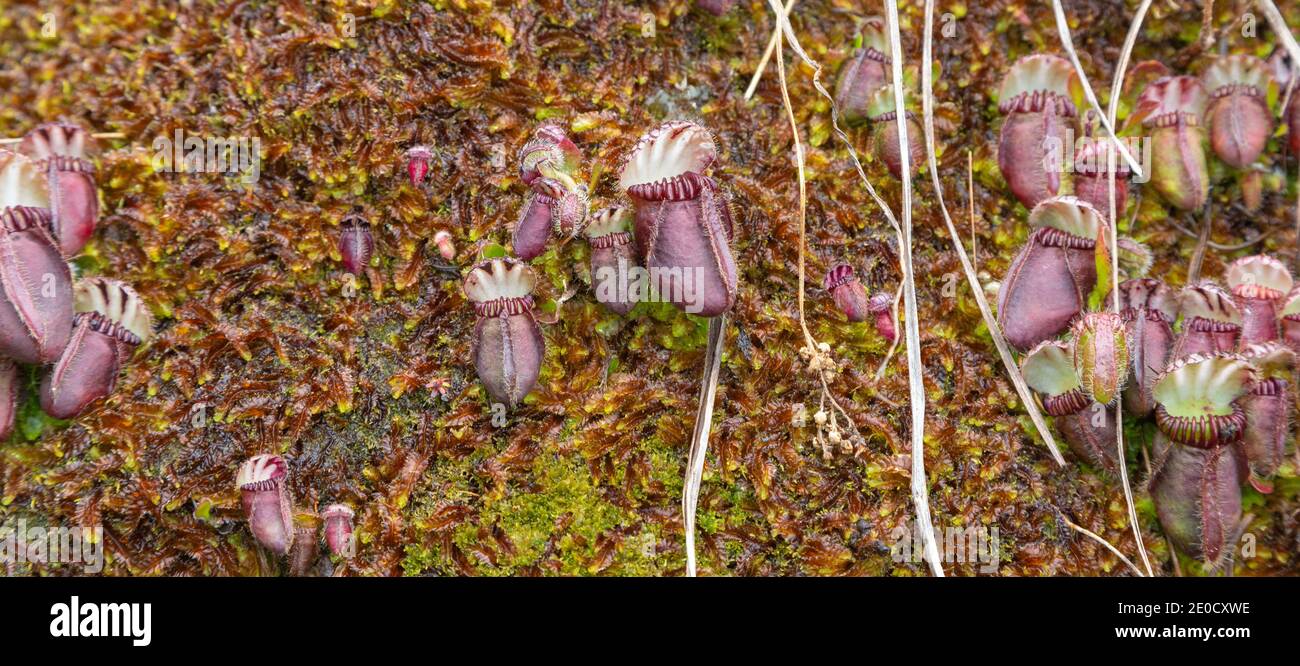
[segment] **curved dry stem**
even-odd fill
[[[1123,562],[1139,577],[1147,577],[1138,567],[1113,545],[1100,536],[1074,523],[1063,515],[1062,520],[1071,528],[1092,539],[1106,548],[1114,554]]]
[[[794,114],[794,106],[790,101],[790,92],[785,79],[785,58],[781,50],[783,30],[776,30],[776,72],[781,88],[781,101],[789,122],[794,144],[794,160],[800,185],[800,287],[798,287],[798,310],[800,310],[800,327],[803,333],[803,342],[811,355],[815,355],[819,346],[808,326],[803,303],[806,277],[807,217],[807,179],[803,170],[803,145],[800,139],[800,130]],[[827,378],[827,368],[819,364],[816,368],[818,379],[822,384],[822,397],[819,404],[825,407],[828,400],[844,418],[845,424],[856,440],[861,441],[862,437],[849,414],[831,392],[831,383]],[[777,14],[777,25],[787,21],[785,14]]]
[[[743,97],[746,101],[750,100],[755,92],[767,65],[778,43],[781,32],[780,26],[783,19],[788,16],[797,0],[788,0],[782,12],[774,25],[771,36],[765,50],[746,90]]]
[[[1300,73],[1300,46],[1292,34],[1283,17],[1272,0],[1257,0],[1257,4],[1272,27],[1282,45],[1287,51],[1290,57],[1293,68]],[[1298,193],[1295,210],[1295,228],[1300,239],[1300,195]],[[1291,95],[1296,83],[1297,75],[1292,75],[1288,83],[1287,98]],[[1297,270],[1300,271],[1300,242],[1297,248],[1293,263]],[[1288,108],[1283,105],[1282,109]]]
[[[1143,540],[1128,475],[1123,423],[1123,400],[1116,403],[1116,418],[1117,466],[1131,527],[1140,557],[1149,576],[1154,574]],[[1117,64],[1106,117],[1115,145],[1120,145],[1113,134],[1124,77],[1132,51],[1146,14],[1151,4],[1151,0],[1143,0],[1133,19]],[[1112,275],[1111,285],[1119,285],[1118,254],[1118,240],[1116,186],[1116,159],[1114,150],[1108,150],[1108,189]],[[1112,305],[1115,313],[1119,315],[1121,307],[1118,289],[1112,289]],[[1091,93],[1071,45],[1069,49],[1086,91]],[[1058,16],[1064,40],[1068,42],[1068,35],[1063,23],[1063,16]],[[1054,0],[1059,13],[1059,0]],[[1141,173],[1140,168],[1134,172]]]
[[[91,133],[89,136],[96,139],[123,139],[127,137],[124,132],[99,132],[97,133]],[[17,144],[23,142],[23,137],[15,138],[0,138],[0,145],[4,145]]]
[[[710,319],[705,365],[701,382],[701,389],[688,460],[687,478],[683,490],[682,503],[687,559],[687,577],[696,577],[695,535],[696,509],[711,426],[712,413],[716,395],[727,317],[726,313]]]
[[[892,359],[899,345],[901,338],[895,335],[894,339],[889,348],[885,356],[878,367],[874,377],[874,381],[881,381],[889,363]],[[902,296],[902,286],[901,282],[892,301],[891,312],[895,322],[899,321],[898,307]]]
[[[1213,224],[1212,211],[1213,206],[1212,201],[1207,201],[1204,207],[1204,213],[1200,232],[1197,237],[1197,242],[1190,260],[1187,272],[1187,281],[1190,285],[1200,280],[1200,275]]]
[[[1284,47],[1288,52],[1293,63],[1300,67],[1300,46],[1292,34],[1283,17],[1272,0],[1257,0],[1257,4],[1269,22]]]
[[[928,498],[928,487],[924,464],[924,433],[925,395],[922,383],[918,317],[911,249],[912,220],[911,173],[904,83],[897,0],[885,0],[886,22],[890,35],[892,79],[895,92],[895,120],[898,130],[902,199],[901,205],[903,242],[900,246],[900,260],[903,270],[903,285],[905,328],[912,422],[912,460],[911,489],[926,556],[933,574],[939,577],[944,575],[935,540]]]
[[[1207,241],[1207,247],[1223,252],[1234,252],[1254,246],[1267,239],[1276,233],[1277,229],[1271,229],[1253,239],[1234,244],[1225,244],[1212,241]],[[1177,222],[1174,218],[1170,218],[1168,221],[1171,226],[1180,233],[1190,238],[1196,239],[1200,239],[1200,233],[1189,229]]]
[[[852,143],[839,125],[839,113],[833,97],[822,84],[820,78],[823,69],[821,64],[811,58],[804,50],[800,44],[787,17],[781,16],[780,25],[786,41],[802,61],[813,69],[812,84],[819,94],[829,102],[831,112],[833,133],[846,149],[865,188],[884,214],[901,243],[902,233],[898,221],[891,208],[877,192],[867,177]],[[768,4],[779,15],[780,6],[778,0],[768,0]],[[780,71],[784,64],[778,63]]]
[[[1143,179],[1145,175],[1137,161],[1118,138],[1114,128],[1114,124],[1109,117],[1102,112],[1099,102],[1082,67],[1072,41],[1067,20],[1060,0],[1052,0],[1055,19],[1061,41],[1073,64],[1086,97],[1094,112],[1101,118],[1104,125],[1111,138],[1111,142],[1129,165],[1131,170],[1139,179]],[[1112,95],[1119,94],[1115,90]]]
[[[806,237],[806,181],[804,169],[804,159],[802,145],[799,136],[797,122],[789,96],[786,80],[782,49],[782,40],[778,38],[776,46],[777,67],[783,103],[792,131],[799,190],[800,245],[798,255],[798,284],[797,297],[799,321],[805,340],[805,344],[813,349],[817,348],[816,341],[807,326],[805,316],[805,303],[806,259],[805,255]],[[781,7],[773,0],[769,1],[777,13],[778,27],[784,24],[788,18],[781,13]]]
[[[1047,446],[1057,464],[1063,467],[1065,462],[1053,436],[1015,361],[986,298],[975,267],[963,245],[945,203],[939,179],[935,146],[933,87],[931,61],[934,4],[933,0],[926,0],[926,18],[923,49],[922,84],[924,129],[930,174],[950,238],[957,253],[973,295],[1002,362],[1039,435]],[[974,196],[970,196],[972,229],[974,222]],[[973,191],[973,178],[969,184]]]
[[[847,148],[862,181],[893,227],[899,239],[905,285],[910,285],[912,290],[905,289],[905,304],[909,315],[906,328],[908,338],[909,372],[913,418],[913,499],[917,506],[918,520],[921,526],[927,559],[935,575],[943,576],[930,517],[923,464],[924,392],[920,383],[919,336],[915,314],[915,297],[910,260],[910,228],[906,235],[888,205],[870,184],[850,142],[838,125],[838,115],[833,98],[820,82],[821,65],[810,58],[802,48],[778,0],[768,0],[786,40],[798,56],[813,69],[813,85],[821,95],[831,102],[833,127],[838,138]],[[816,346],[804,318],[804,251],[806,243],[806,189],[802,149],[798,136],[797,124],[786,86],[782,50],[782,40],[778,40],[776,51],[777,68],[781,83],[782,98],[794,136],[800,191],[799,307],[800,323],[809,347],[815,350]],[[894,82],[901,87],[902,78],[896,5],[890,0],[886,0],[886,8],[891,17],[891,36],[894,53]],[[910,182],[904,181],[905,218],[910,224]],[[906,148],[906,128],[901,139]],[[906,116],[900,109],[899,118],[905,120]],[[901,95],[896,103],[903,103]]]

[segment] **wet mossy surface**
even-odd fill
[[[275,451],[288,457],[295,505],[304,514],[341,501],[357,509],[358,555],[348,564],[322,559],[315,572],[355,575],[681,575],[685,565],[679,501],[707,325],[665,306],[641,305],[627,318],[610,315],[592,296],[585,243],[568,242],[537,259],[547,352],[539,386],[521,407],[495,421],[470,359],[473,312],[460,290],[459,276],[491,243],[506,246],[525,197],[513,157],[540,121],[562,124],[585,153],[596,206],[620,203],[615,179],[622,157],[640,134],[665,119],[692,119],[714,129],[722,159],[715,173],[730,189],[741,213],[733,246],[742,271],[699,506],[700,572],[706,575],[925,575],[924,564],[890,557],[894,533],[911,525],[907,367],[901,353],[874,379],[888,346],[868,324],[847,324],[818,286],[826,267],[848,260],[873,291],[897,289],[894,236],[830,132],[828,106],[812,89],[809,68],[788,64],[790,90],[808,153],[808,326],[843,365],[831,387],[867,439],[864,450],[825,459],[794,415],[816,410],[821,386],[803,364],[797,309],[798,189],[775,69],[770,67],[751,103],[742,97],[773,24],[765,2],[743,1],[722,19],[691,8],[691,1],[613,2],[164,2],[76,3],[55,11],[55,30],[42,33],[47,8],[20,2],[0,14],[0,132],[16,137],[44,120],[64,118],[128,138],[105,141],[97,162],[105,214],[79,270],[128,280],[152,304],[160,333],[138,352],[110,400],[71,422],[43,419],[27,391],[17,434],[0,450],[0,521],[103,525],[108,575],[274,575],[288,568],[258,550],[244,523],[233,475],[247,456]],[[1136,551],[1117,481],[1075,462],[1059,469],[1048,455],[999,365],[924,174],[916,180],[914,247],[926,396],[926,463],[937,525],[998,528],[1001,575],[1102,575],[1127,573],[1116,557],[1066,527],[1063,516],[1102,535],[1132,557]],[[936,94],[944,197],[965,230],[967,151],[975,173],[974,245],[980,270],[997,280],[1026,236],[1025,209],[1012,199],[996,166],[996,88],[1008,64],[1023,53],[1060,52],[1049,3],[939,3]],[[1234,245],[1254,233],[1272,234],[1253,249],[1209,252],[1203,273],[1216,278],[1235,256],[1261,250],[1289,257],[1296,240],[1288,218],[1296,166],[1275,137],[1267,154],[1263,209],[1245,213],[1231,184],[1215,187],[1215,242]],[[1254,556],[1238,558],[1237,574],[1295,574],[1300,483],[1291,457],[1272,496],[1246,495]],[[179,130],[198,137],[259,137],[261,177],[249,188],[232,175],[154,173],[154,140]],[[1075,41],[1093,85],[1105,89],[1135,3],[1068,2]],[[851,50],[859,2],[799,2],[794,26],[828,82]],[[1181,285],[1194,245],[1154,197],[1142,189],[1120,226],[1156,250],[1156,275]],[[1199,57],[1200,10],[1154,6],[1134,56],[1194,70]],[[346,278],[337,249],[338,221],[356,207],[372,222],[377,244],[370,277]],[[1144,457],[1135,445],[1131,457],[1142,527],[1155,568],[1172,575],[1171,557],[1145,490]],[[922,4],[908,2],[901,23],[908,63],[921,56]],[[435,151],[425,186],[407,182],[403,151],[417,142]],[[1260,17],[1257,38],[1230,37],[1232,50],[1267,55],[1272,43]],[[895,208],[901,193],[880,164],[868,163],[868,175]],[[446,264],[431,242],[441,228],[451,232],[460,254]],[[1149,445],[1152,426],[1133,423],[1130,441]],[[979,574],[977,562],[944,565],[951,575]],[[43,566],[34,573],[77,574],[74,566]],[[864,156],[869,132],[850,132]]]

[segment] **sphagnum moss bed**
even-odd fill
[[[848,324],[819,287],[822,273],[840,260],[853,264],[870,291],[893,291],[899,282],[894,236],[829,130],[829,106],[812,88],[809,68],[788,64],[790,91],[808,155],[808,323],[843,366],[831,387],[868,441],[858,453],[825,458],[796,415],[816,410],[821,388],[797,352],[804,343],[797,316],[798,189],[775,67],[769,66],[752,102],[742,98],[774,24],[765,1],[745,0],[719,18],[683,0],[645,2],[235,2],[142,0],[134,3],[9,4],[0,15],[0,134],[18,136],[45,120],[66,119],[126,138],[102,141],[98,177],[104,209],[98,232],[75,264],[83,274],[125,279],[149,302],[160,325],[103,404],[68,423],[44,418],[26,386],[16,434],[0,450],[0,521],[103,526],[108,575],[263,575],[289,571],[255,544],[241,511],[234,472],[251,454],[281,453],[290,461],[289,486],[300,513],[341,501],[356,508],[357,556],[345,564],[323,555],[311,571],[352,575],[680,575],[685,565],[679,501],[707,324],[660,303],[618,318],[593,300],[585,242],[555,243],[536,261],[547,351],[537,390],[497,425],[470,358],[472,311],[459,277],[492,244],[506,245],[526,195],[513,156],[543,120],[564,126],[587,158],[594,207],[616,204],[619,161],[641,134],[666,119],[690,119],[713,129],[738,216],[733,248],[741,272],[699,505],[699,556],[702,575],[925,575],[924,562],[890,555],[901,530],[911,530],[907,369],[901,353],[874,379],[888,346],[869,324]],[[934,519],[939,526],[998,528],[1001,575],[1106,575],[1128,571],[1114,555],[1067,527],[1067,518],[1136,556],[1123,496],[1113,477],[1075,462],[1058,468],[1036,435],[1000,364],[948,239],[928,177],[916,179],[914,250],[926,398],[925,454]],[[990,282],[1003,274],[1026,233],[1026,210],[1010,194],[996,164],[998,83],[1015,58],[1033,52],[1062,53],[1049,2],[938,3],[935,98],[944,196],[967,233],[966,154],[973,154],[976,216],[969,245]],[[1255,251],[1291,256],[1295,161],[1269,146],[1263,209],[1246,215],[1229,188],[1215,188],[1215,242],[1233,245],[1253,232],[1271,234],[1252,249],[1208,252],[1202,274],[1217,277],[1230,259]],[[1270,497],[1246,492],[1253,556],[1238,559],[1238,575],[1296,574],[1300,479],[1290,457]],[[262,162],[254,186],[217,174],[155,173],[153,140],[178,132],[205,137],[259,137]],[[1102,98],[1136,3],[1078,1],[1066,3],[1079,56]],[[797,3],[793,28],[830,77],[850,52],[859,20],[880,10],[850,1]],[[1201,9],[1157,2],[1133,54],[1185,69],[1201,54]],[[1153,197],[1140,195],[1140,216],[1119,226],[1156,250],[1156,272],[1180,283],[1196,243]],[[1154,566],[1167,576],[1175,570],[1146,490],[1141,451],[1153,428],[1134,423],[1130,451],[1139,519]],[[371,222],[376,246],[372,277],[348,280],[338,253],[339,221],[355,211]],[[1218,3],[1219,38],[1266,57],[1273,44],[1261,20],[1254,42],[1235,34],[1233,3]],[[922,2],[900,6],[904,53],[914,75],[921,50]],[[429,178],[421,188],[407,181],[404,151],[417,143],[432,147]],[[868,175],[894,207],[901,192],[880,163],[868,163]],[[449,230],[459,254],[448,264],[432,243],[438,230]],[[10,566],[10,573],[74,574],[75,566]],[[944,564],[951,575],[980,574],[980,562]],[[865,156],[867,133],[849,134]],[[1182,573],[1202,573],[1184,557]]]

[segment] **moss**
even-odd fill
[[[115,397],[71,423],[49,421],[34,409],[30,376],[16,434],[0,451],[0,520],[23,511],[67,523],[91,512],[115,533],[125,556],[110,559],[109,575],[251,574],[280,572],[251,546],[231,484],[237,463],[252,453],[281,450],[292,459],[292,488],[300,512],[339,500],[356,506],[360,549],[346,573],[366,575],[677,575],[684,566],[679,497],[707,326],[664,304],[641,304],[626,318],[611,315],[591,297],[587,247],[581,239],[553,246],[535,261],[548,350],[539,389],[498,423],[474,376],[469,345],[474,318],[459,289],[459,274],[480,258],[505,253],[525,194],[512,158],[542,118],[568,126],[586,156],[595,206],[621,203],[615,183],[621,157],[642,131],[667,117],[696,119],[715,130],[723,158],[715,174],[737,201],[735,250],[741,275],[700,503],[700,566],[707,575],[921,575],[925,566],[888,557],[888,532],[910,520],[907,375],[901,350],[876,380],[889,347],[868,324],[847,324],[816,285],[827,265],[851,260],[870,290],[892,292],[898,281],[892,235],[826,123],[827,108],[798,66],[787,71],[810,167],[807,325],[844,366],[831,387],[867,440],[864,451],[824,461],[807,428],[790,425],[796,404],[815,412],[821,385],[799,364],[803,335],[796,318],[798,218],[788,128],[771,66],[752,102],[741,95],[768,39],[764,3],[741,3],[722,21],[689,9],[690,0],[652,0],[655,34],[643,36],[639,16],[591,10],[583,3],[375,3],[353,37],[341,38],[331,8],[306,4],[227,7],[208,1],[173,16],[171,4],[143,0],[130,6],[92,5],[59,9],[65,37],[43,39],[36,7],[20,6],[0,17],[0,56],[10,65],[0,97],[0,123],[14,134],[62,116],[129,139],[107,141],[97,163],[105,221],[76,270],[129,280],[153,306],[161,331],[122,375]],[[947,524],[998,526],[1003,547],[1000,574],[1114,574],[1117,562],[1059,525],[1062,513],[1133,553],[1122,496],[1110,477],[1077,465],[1056,469],[1003,375],[927,187],[918,188],[913,213],[927,411],[926,451],[936,518]],[[955,36],[936,40],[940,167],[956,218],[971,204],[978,266],[996,281],[1026,237],[1025,208],[1009,196],[996,162],[996,80],[1014,58],[1058,43],[1048,5],[958,3]],[[250,189],[228,178],[152,173],[149,142],[176,129],[207,136],[256,135],[263,141],[262,179]],[[1249,498],[1263,555],[1249,563],[1250,575],[1294,573],[1296,470],[1288,463],[1272,496]],[[840,10],[813,2],[797,9],[801,40],[825,66],[827,83],[852,48],[855,22]],[[1156,271],[1177,277],[1192,249],[1156,197],[1142,197],[1134,232],[1157,250]],[[1069,11],[1089,33],[1078,41],[1084,63],[1111,62],[1128,20],[1107,3],[1076,2]],[[338,267],[337,220],[359,205],[377,233],[373,275],[346,281]],[[1133,59],[1183,57],[1201,19],[1191,6],[1150,21]],[[403,152],[415,142],[435,149],[428,183],[415,188],[406,180]],[[1138,488],[1138,510],[1155,557],[1171,571],[1148,497]],[[1270,172],[1262,219],[1285,219],[1286,178]],[[917,62],[921,6],[902,6],[907,60]],[[1251,218],[1222,205],[1221,243],[1254,227]],[[1130,461],[1140,484],[1149,431],[1131,429]],[[443,228],[452,234],[459,256],[445,264],[430,241]],[[898,185],[871,163],[868,173],[887,201],[898,201]],[[966,152],[974,159],[975,202],[965,201]],[[1266,243],[1290,248],[1288,231]],[[1210,255],[1204,273],[1222,268]]]

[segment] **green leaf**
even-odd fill
[[[1105,306],[1104,300],[1113,288],[1111,252],[1109,243],[1107,239],[1106,227],[1102,226],[1098,230],[1098,235],[1096,240],[1095,263],[1097,278],[1096,284],[1089,297],[1089,309],[1093,311],[1104,310]]]

